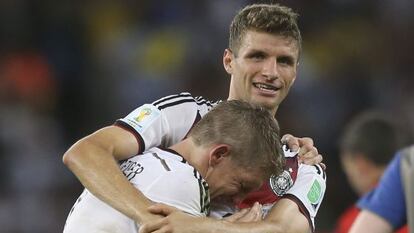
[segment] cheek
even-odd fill
[[[285,80],[287,88],[288,89],[290,89],[293,84],[294,84],[296,77],[294,74],[289,74],[284,77],[286,77]]]

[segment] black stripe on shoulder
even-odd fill
[[[320,175],[321,174],[321,170],[317,165],[313,165],[316,169],[318,174]]]
[[[205,104],[210,107],[212,107],[222,101],[218,100],[220,101],[210,101],[201,96],[197,96],[196,98],[195,96],[195,99],[197,103],[198,104],[200,105]]]
[[[186,92],[174,95],[171,95],[160,99],[154,102],[153,103],[154,106],[156,106],[164,102],[169,100],[176,99],[184,97],[191,97],[191,94],[189,93],[184,93]]]
[[[321,165],[316,165],[318,164],[314,165],[313,165],[316,169],[319,176],[320,174],[325,181],[326,179],[326,174],[322,167],[319,166]]]
[[[197,102],[192,98],[190,99],[183,99],[173,102],[158,106],[157,106],[159,110],[160,110],[173,106],[178,105],[183,103],[192,102]]]

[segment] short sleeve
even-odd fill
[[[314,221],[325,194],[326,188],[326,175],[323,169],[318,165],[312,165],[300,164],[297,177],[295,182],[293,186],[288,190],[284,198],[289,198],[297,203],[301,211],[309,220],[314,232],[315,226]]]
[[[143,151],[156,146],[168,147],[178,142],[183,139],[200,116],[199,106],[196,99],[192,97],[190,93],[180,93],[182,94],[168,96],[160,99],[150,104],[145,104],[135,109],[125,117],[117,120],[115,124],[133,133],[137,139],[141,149],[138,153],[142,153]]]

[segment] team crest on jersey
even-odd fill
[[[270,178],[270,186],[274,193],[279,196],[283,196],[293,185],[293,180],[289,172],[285,170],[280,175],[276,176],[277,175],[272,175]]]

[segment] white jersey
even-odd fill
[[[262,206],[263,216],[265,217],[276,202],[282,198],[287,198],[293,201],[298,205],[299,209],[308,220],[313,232],[315,229],[315,218],[324,196],[326,188],[326,175],[322,168],[318,165],[313,165],[299,164],[297,161],[297,153],[288,151],[286,151],[286,147],[284,147],[285,151],[286,163],[284,173],[278,176],[272,176],[269,181],[269,182],[262,186],[260,190],[250,193],[243,202],[239,204],[237,208],[233,208],[220,203],[212,202],[210,217],[219,218],[225,217],[233,214],[235,210],[252,206],[254,202],[258,201]]]
[[[189,93],[182,93],[162,98],[150,104],[146,104],[136,109],[125,117],[116,121],[115,125],[119,126],[133,133],[137,139],[140,146],[141,151],[156,146],[168,147],[184,139],[194,124],[198,122],[210,109],[216,105],[219,101],[212,102],[200,97],[194,97]],[[326,183],[324,171],[318,172],[316,166],[301,165],[297,165],[292,172],[290,167],[287,170],[286,182],[281,186],[276,185],[271,188],[267,195],[277,195],[294,200],[298,205],[302,212],[308,219],[313,229],[314,227],[314,220],[326,189]],[[297,156],[295,152],[287,152],[285,149],[285,157]],[[308,192],[315,192],[319,196],[316,198],[307,198],[313,196]],[[271,201],[272,205],[278,198],[270,197],[266,199]],[[258,200],[261,204],[268,204],[268,202]],[[295,177],[290,179],[293,172]],[[317,180],[317,185],[314,181]]]
[[[188,93],[180,93],[182,94],[168,96],[161,99],[150,104],[145,104],[133,111],[124,118],[117,120],[115,124],[128,130],[136,136],[142,150],[139,153],[149,148],[161,146],[166,148],[179,142],[185,137],[194,124],[200,120],[217,102],[211,102],[199,97],[194,98]]]
[[[209,198],[208,185],[195,168],[188,164],[185,159],[172,150],[166,149],[152,148],[142,155],[138,155],[121,162],[120,167],[127,179],[148,198],[153,202],[162,203],[175,207],[186,213],[196,216],[206,216],[209,212],[210,199]],[[69,215],[65,226],[64,233],[101,233],[105,232],[116,233],[138,233],[138,227],[135,222],[131,219],[100,200],[85,189],[74,205]]]

